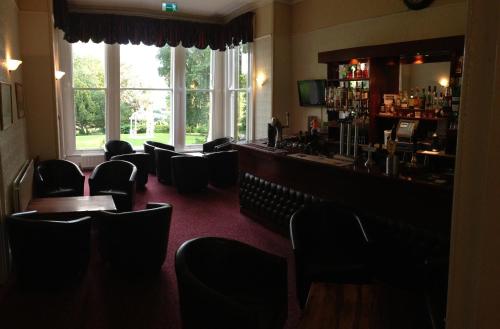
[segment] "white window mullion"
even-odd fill
[[[185,148],[185,135],[186,113],[186,99],[185,76],[186,66],[185,62],[186,58],[186,50],[181,46],[173,48],[173,60],[172,71],[173,79],[172,83],[173,91],[172,95],[173,99],[172,120],[172,127],[171,132],[172,138],[172,142],[176,149],[181,150]]]
[[[247,101],[248,106],[247,113],[247,141],[254,140],[254,95],[253,91],[254,81],[254,60],[253,43],[249,42],[248,45],[248,50],[249,54],[248,59],[248,84],[247,88],[248,92]]]
[[[120,61],[120,50],[119,45],[115,44],[106,46],[106,84],[107,88],[106,97],[106,136],[107,140],[116,139],[120,139]]]
[[[225,134],[225,122],[224,99],[225,80],[224,69],[224,59],[225,53],[218,51],[214,51],[213,54],[214,59],[212,63],[213,89],[213,96],[212,98],[210,115],[211,121],[211,127],[209,130],[209,134],[208,138],[209,140],[224,136]]]

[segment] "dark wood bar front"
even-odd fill
[[[247,143],[234,145],[239,151],[239,167],[242,178],[247,173],[271,183],[280,185],[285,188],[304,193],[348,207],[360,214],[387,219],[399,223],[407,224],[415,228],[436,233],[444,237],[449,235],[451,216],[452,194],[452,182],[424,180],[407,177],[388,177],[379,170],[374,169],[369,171],[364,165],[337,166],[290,156],[286,152],[264,147],[254,143]],[[285,222],[283,229],[287,230],[289,224]],[[255,211],[250,211],[250,215],[256,216]],[[242,211],[246,212],[246,208],[242,205]],[[267,218],[257,218],[263,221]]]

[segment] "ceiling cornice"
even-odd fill
[[[258,0],[251,3],[246,4],[233,7],[226,10],[227,14],[224,13],[216,16],[208,16],[192,15],[180,13],[160,13],[156,10],[122,7],[124,8],[105,6],[79,5],[77,6],[69,4],[69,10],[84,13],[91,13],[112,14],[134,16],[147,17],[163,19],[171,19],[220,24],[225,23],[242,14],[249,11],[253,11],[258,8],[263,7],[272,3],[278,3],[291,6],[305,0]]]
[[[171,19],[191,21],[209,23],[215,23],[219,24],[224,23],[224,16],[210,16],[212,17],[205,16],[191,15],[179,13],[171,14],[173,13],[164,13],[153,10],[129,8],[123,8],[99,6],[77,6],[71,5],[68,10],[83,13],[90,13],[109,14],[133,16],[146,17],[164,19]]]
[[[246,12],[255,10],[258,8],[263,7],[269,4],[274,3],[279,3],[292,6],[291,5],[304,0],[259,0],[248,4],[243,5],[235,9],[224,17],[224,22],[227,22],[236,17]]]

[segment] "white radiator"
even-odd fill
[[[104,155],[92,155],[88,155],[68,156],[67,159],[76,163],[80,166],[81,169],[91,169],[95,167],[99,164],[103,162],[104,162]]]

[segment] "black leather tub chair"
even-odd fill
[[[117,211],[129,211],[133,209],[135,192],[135,182],[137,169],[132,163],[122,160],[110,160],[97,165],[89,178],[90,195],[112,195]]]
[[[260,329],[283,328],[287,315],[287,264],[284,258],[266,252],[238,241],[214,237],[204,237],[186,241],[177,251],[175,261],[175,267],[178,285],[182,323],[182,328],[187,329]]]
[[[84,193],[84,186],[85,176],[77,165],[71,161],[55,159],[40,162],[36,168],[35,176],[36,192],[39,197],[55,197],[82,196]]]

